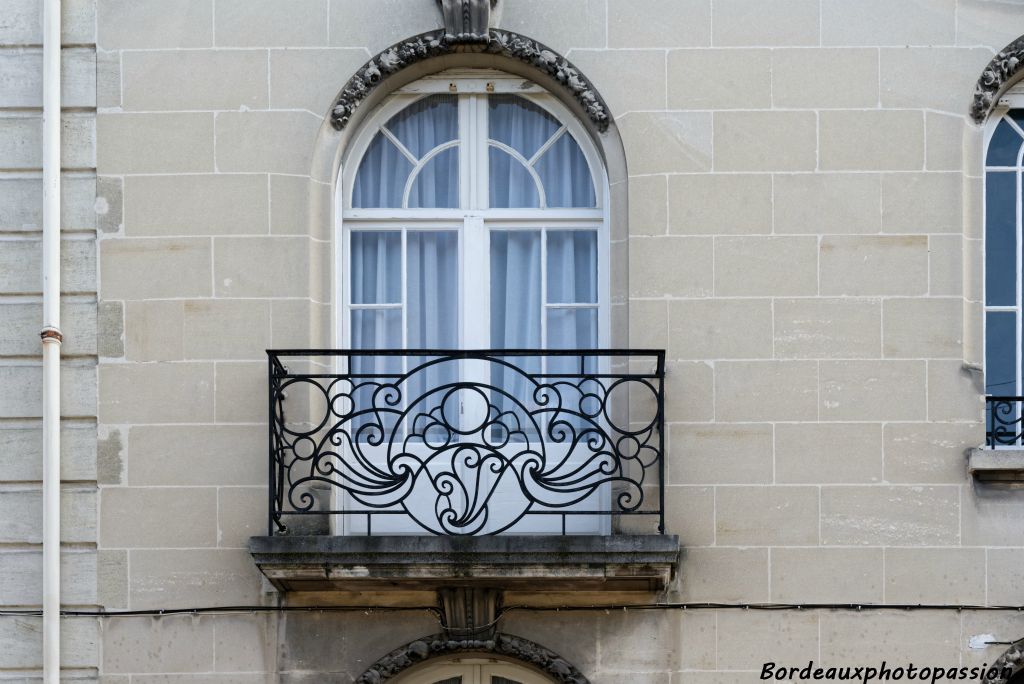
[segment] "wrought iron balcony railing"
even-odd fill
[[[664,352],[612,350],[372,351],[361,350],[269,351],[269,534],[602,534],[627,531],[664,531]]]
[[[986,396],[986,446],[990,448],[1011,447],[1024,448],[1024,397],[1016,396]]]

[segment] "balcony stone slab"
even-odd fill
[[[968,458],[968,470],[978,481],[999,482],[1010,484],[1024,485],[1024,449],[1016,448],[1005,448],[994,449],[988,448],[974,448],[969,451]]]
[[[274,536],[252,537],[248,545],[257,567],[279,591],[330,591],[435,590],[450,587],[490,587],[505,590],[536,591],[572,591],[595,590],[651,592],[664,589],[673,577],[680,554],[678,537],[671,535],[426,537],[420,536],[390,536],[364,537],[323,535],[319,536]]]

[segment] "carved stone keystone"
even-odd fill
[[[490,13],[497,0],[438,0],[441,7],[447,42],[455,44],[485,43],[489,42]]]

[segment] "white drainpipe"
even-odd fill
[[[61,109],[61,0],[44,0],[43,25],[43,174],[44,191],[42,276],[43,280],[43,327],[41,331],[43,354],[43,663],[44,684],[59,684],[60,672],[60,363],[61,354],[60,307]]]

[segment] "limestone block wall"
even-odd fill
[[[966,474],[964,450],[983,441],[981,385],[963,366],[980,359],[980,132],[966,117],[974,82],[994,52],[1024,31],[1024,15],[1015,5],[975,0],[501,0],[500,26],[543,41],[575,62],[605,95],[625,142],[629,173],[630,345],[668,349],[668,527],[686,546],[679,578],[666,600],[750,602],[1024,603],[1021,493],[976,486]],[[110,610],[274,602],[244,549],[247,537],[265,530],[265,348],[300,347],[330,340],[331,184],[314,170],[314,146],[332,98],[360,63],[398,39],[439,25],[435,0],[96,0],[96,74],[99,261],[99,507],[99,601]],[[697,683],[753,681],[763,660],[869,665],[885,659],[949,666],[993,661],[1001,648],[970,649],[969,636],[986,633],[1005,641],[1020,637],[1024,622],[1014,614],[939,611],[894,613],[716,611],[596,613],[512,613],[502,627],[563,653],[599,684],[640,681]],[[106,619],[97,653],[103,679],[112,682],[257,682],[348,682],[378,656],[437,627],[428,615],[335,615]]]
[[[762,663],[801,667],[813,660],[816,666],[887,667],[981,667],[992,663],[1005,647],[968,648],[971,635],[1017,635],[1021,626],[1020,617],[986,613],[934,611],[881,613],[838,611],[767,612],[730,610],[708,611],[596,611],[562,613],[517,611],[502,619],[502,630],[541,643],[574,664],[594,684],[742,684],[758,682]],[[375,614],[299,613],[275,616],[124,618],[108,620],[104,630],[104,682],[255,684],[278,681],[287,684],[349,684],[388,651],[437,631],[436,619],[427,612],[410,610]]]
[[[42,4],[37,0],[8,0],[0,11],[0,322],[0,566],[0,607],[27,609],[42,607],[42,515],[41,348],[39,333],[42,326],[41,265],[42,191]],[[95,166],[95,10],[93,0],[70,0],[64,3],[62,41],[63,105],[62,188],[62,324],[64,332],[62,382],[62,589],[67,606],[87,609],[97,606],[96,493],[96,396],[97,318],[95,238],[98,223]],[[42,619],[0,616],[0,677],[29,682],[38,677],[42,659]],[[64,624],[62,663],[69,678],[94,679],[98,664],[99,630],[95,620],[82,619]]]
[[[327,105],[314,107],[312,100],[329,101],[329,94],[305,92],[307,68],[313,65],[323,73],[354,69],[364,50],[332,50],[306,32],[327,31],[325,3],[218,2],[216,17],[212,0],[103,0],[98,6],[100,180],[120,220],[100,237],[101,300],[124,343],[101,358],[99,407],[100,435],[113,463],[102,483],[99,540],[109,572],[108,608],[149,608],[177,605],[252,604],[261,602],[261,582],[245,548],[248,537],[266,530],[266,348],[304,346],[329,313],[324,302],[310,299],[310,281],[326,267],[328,242],[306,231],[311,144]],[[107,672],[119,672],[118,639],[104,654]]]

